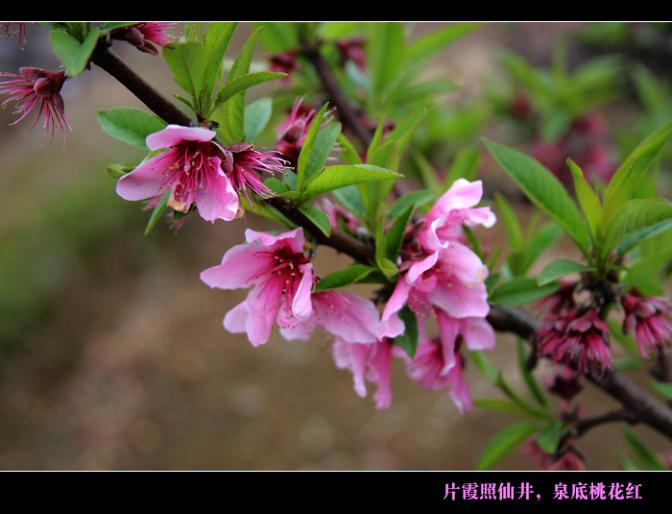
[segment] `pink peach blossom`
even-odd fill
[[[461,414],[472,410],[473,402],[469,387],[463,373],[465,362],[457,347],[454,348],[450,357],[451,365],[446,359],[445,346],[426,338],[420,339],[413,360],[404,355],[404,359],[407,363],[407,371],[410,378],[425,388],[433,390],[448,389],[452,399]]]
[[[251,201],[248,190],[262,198],[268,198],[274,195],[264,183],[262,179],[257,173],[265,173],[269,174],[282,173],[288,163],[275,152],[261,152],[251,144],[245,143],[236,143],[228,147],[220,147],[223,155],[222,160],[222,168],[230,179],[236,191],[243,192],[250,203]]]
[[[315,110],[309,107],[302,105],[302,99],[298,98],[294,103],[289,115],[278,127],[278,131],[277,140],[275,148],[288,162],[290,166],[294,167],[298,164],[298,159],[310,126],[316,114]]]
[[[304,238],[302,227],[277,235],[273,235],[248,229],[245,234],[247,243],[232,247],[224,254],[221,264],[209,268],[200,273],[201,280],[211,287],[226,289],[252,288],[246,299],[227,313],[224,319],[224,328],[233,333],[247,333],[249,341],[255,346],[265,344],[268,340],[273,326],[276,321],[281,328],[289,329],[301,322],[309,320],[312,313],[311,291],[314,280],[312,266],[303,252]]]
[[[309,318],[296,323],[292,327],[281,328],[281,333],[287,340],[308,340],[313,330],[319,326],[329,333],[346,342],[351,343],[369,344],[377,342],[379,335],[379,315],[374,303],[349,292],[333,291],[322,291],[311,294],[312,314]],[[385,334],[390,337],[395,337],[403,333],[403,325],[399,324]]]
[[[119,40],[125,40],[141,51],[153,55],[158,55],[158,50],[154,45],[161,47],[167,47],[171,42],[171,38],[164,32],[173,28],[178,24],[170,22],[142,22],[132,25],[116,29],[111,32],[111,38]]]
[[[647,358],[651,350],[657,348],[664,348],[672,338],[672,303],[664,297],[644,297],[636,291],[632,291],[622,296],[621,303],[625,312],[625,318],[623,324],[623,332],[634,334],[639,350],[643,357]]]
[[[332,347],[334,358],[337,368],[352,371],[355,392],[361,397],[367,397],[366,380],[377,384],[377,390],[374,396],[377,410],[384,409],[390,406],[392,398],[391,380],[392,344],[389,340],[380,340],[373,344],[349,343],[337,338]]]
[[[56,128],[64,135],[66,130],[71,130],[64,112],[64,103],[60,92],[67,78],[64,71],[52,72],[37,67],[24,67],[19,70],[19,74],[5,73],[0,73],[0,94],[7,94],[7,98],[1,105],[3,106],[10,102],[16,102],[14,113],[19,117],[10,124],[15,125],[21,122],[33,112],[37,112],[33,127],[41,120],[46,136],[53,138]]]
[[[231,220],[236,217],[239,205],[238,196],[231,181],[222,168],[223,153],[221,147],[213,141],[216,132],[204,128],[169,125],[162,130],[149,135],[145,141],[150,150],[168,149],[143,162],[131,172],[121,177],[117,183],[116,192],[124,199],[132,201],[150,199],[155,203],[168,191],[170,191],[168,205],[175,210],[187,213],[194,203],[201,217],[207,221],[213,222],[218,219]]]
[[[572,311],[555,316],[548,325],[538,333],[540,353],[547,356],[558,363],[574,366],[578,372],[582,374],[589,370],[594,376],[599,376],[606,370],[611,368],[611,357],[609,347],[609,328],[593,308],[582,314]]]

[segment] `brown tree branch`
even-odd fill
[[[310,47],[306,47],[302,52],[311,63],[315,69],[331,101],[336,108],[339,118],[343,123],[344,127],[354,134],[364,147],[368,148],[372,140],[372,136],[368,130],[362,123],[349,101],[342,91],[327,64],[322,57],[318,48]]]
[[[608,372],[600,379],[588,378],[606,393],[616,399],[639,420],[672,439],[672,410],[630,380],[616,372]],[[123,84],[156,114],[169,123],[190,125],[193,121],[173,105],[127,66],[105,46],[101,45],[96,49],[91,61],[106,71]],[[290,220],[304,227],[322,244],[333,247],[360,262],[368,263],[373,260],[373,249],[346,234],[334,230],[328,238],[309,220],[289,203],[277,198],[269,202]],[[522,311],[493,305],[488,320],[497,331],[513,333],[529,341],[541,325]]]

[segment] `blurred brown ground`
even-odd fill
[[[226,248],[241,241],[244,227],[271,228],[256,219],[210,225],[193,218],[177,235],[160,225],[148,240],[142,234],[146,214],[114,197],[114,182],[104,174],[108,162],[133,163],[140,156],[104,135],[94,119],[98,109],[140,105],[132,96],[97,68],[69,87],[65,102],[73,128],[66,145],[42,145],[39,132],[24,138],[25,127],[6,129],[9,112],[0,112],[0,185],[3,201],[0,205],[0,239],[9,245],[8,235],[28,231],[40,214],[41,204],[75,190],[83,180],[99,183],[114,206],[129,215],[112,238],[101,243],[93,263],[69,270],[49,315],[37,321],[19,347],[6,353],[0,366],[0,469],[71,469],[472,469],[488,440],[513,418],[477,409],[461,418],[447,394],[422,390],[406,379],[400,362],[395,362],[393,406],[378,413],[370,400],[355,396],[350,375],[334,368],[326,337],[318,334],[310,343],[287,342],[276,336],[265,346],[253,349],[244,336],[225,333],[221,324],[224,312],[243,299],[246,292],[209,290],[197,277],[202,269],[218,262]],[[493,69],[494,54],[501,45],[525,41],[534,54],[543,55],[552,45],[551,34],[571,27],[532,24],[516,29],[506,25],[489,25],[451,47],[438,62],[459,85],[476,88]],[[590,468],[617,468],[615,458],[622,445],[618,427],[606,426],[588,434],[578,446],[590,451]],[[127,48],[119,50],[134,69],[141,69],[166,95],[174,92],[163,62]],[[516,371],[515,340],[501,335],[493,358],[514,385],[521,385]],[[27,62],[6,49],[17,42],[1,40],[0,69],[10,69],[20,64],[53,65],[53,61]],[[613,406],[611,399],[594,390],[582,396],[588,412],[601,412]],[[471,368],[467,370],[474,398],[500,395]],[[319,249],[317,268],[326,273],[347,260],[327,249]],[[508,456],[499,467],[526,470],[535,466],[518,451]],[[659,436],[644,428],[637,432],[659,449],[669,448]],[[28,41],[43,44],[44,31],[31,27]],[[493,246],[502,241],[499,229],[485,236]],[[553,257],[572,251],[559,245]],[[238,46],[248,28],[241,29],[235,40]]]

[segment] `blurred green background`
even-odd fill
[[[221,324],[224,313],[244,298],[245,291],[226,292],[207,289],[197,276],[202,269],[218,262],[225,250],[241,241],[244,228],[273,228],[266,222],[251,217],[235,222],[210,225],[193,216],[176,234],[161,222],[149,237],[142,235],[148,213],[116,196],[105,166],[112,162],[133,165],[143,155],[104,135],[96,122],[95,111],[118,107],[143,107],[133,96],[96,66],[64,87],[65,110],[73,128],[65,143],[44,144],[39,128],[27,136],[28,124],[10,127],[11,109],[0,110],[0,425],[0,469],[122,468],[127,469],[473,469],[485,444],[512,417],[478,409],[461,418],[447,394],[422,390],[405,377],[401,362],[395,362],[393,407],[380,413],[353,393],[351,376],[334,368],[327,339],[319,334],[310,343],[286,342],[276,335],[266,346],[253,349],[244,336],[227,334]],[[578,30],[576,24],[490,24],[472,33],[449,48],[435,63],[463,89],[454,95],[456,108],[480,92],[499,72],[497,56],[503,47],[523,52],[534,64],[548,63],[556,36]],[[59,65],[49,50],[48,31],[30,24],[24,50],[13,40],[0,40],[0,70],[11,71],[26,65],[54,68]],[[622,448],[619,427],[606,426],[589,433],[578,445],[590,453],[589,468],[617,468],[615,448]],[[175,92],[163,61],[117,43],[114,50],[167,96]],[[517,384],[515,341],[500,335],[494,359]],[[592,390],[582,400],[588,412],[601,412],[612,406],[612,399]],[[475,398],[497,395],[471,367],[467,371]],[[500,463],[502,468],[529,469],[536,465],[517,450]],[[321,248],[317,265],[326,271],[347,260]],[[654,433],[644,429],[638,433],[661,452],[670,447]],[[557,255],[571,256],[572,249],[561,244],[536,265],[539,269]],[[249,33],[250,27],[242,23],[233,43],[234,53]],[[501,226],[485,237],[492,246],[502,241]],[[435,28],[435,24],[417,24],[417,34]],[[262,96],[266,86],[255,89],[251,97]],[[485,189],[500,188],[501,176]],[[523,203],[518,206],[524,218],[530,208]]]

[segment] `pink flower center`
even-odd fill
[[[205,143],[190,141],[175,146],[169,153],[172,164],[165,172],[165,183],[172,185],[171,207],[186,212],[195,199],[199,189],[207,189],[220,172],[221,159],[215,155],[216,147],[211,143]]]
[[[282,246],[281,248],[270,251],[260,251],[255,253],[255,256],[265,256],[273,259],[274,264],[266,273],[267,277],[265,284],[260,292],[260,295],[266,294],[268,288],[276,287],[280,286],[284,297],[286,312],[291,312],[291,303],[296,293],[302,278],[301,266],[309,262],[309,259],[302,253],[296,253],[288,246]]]

